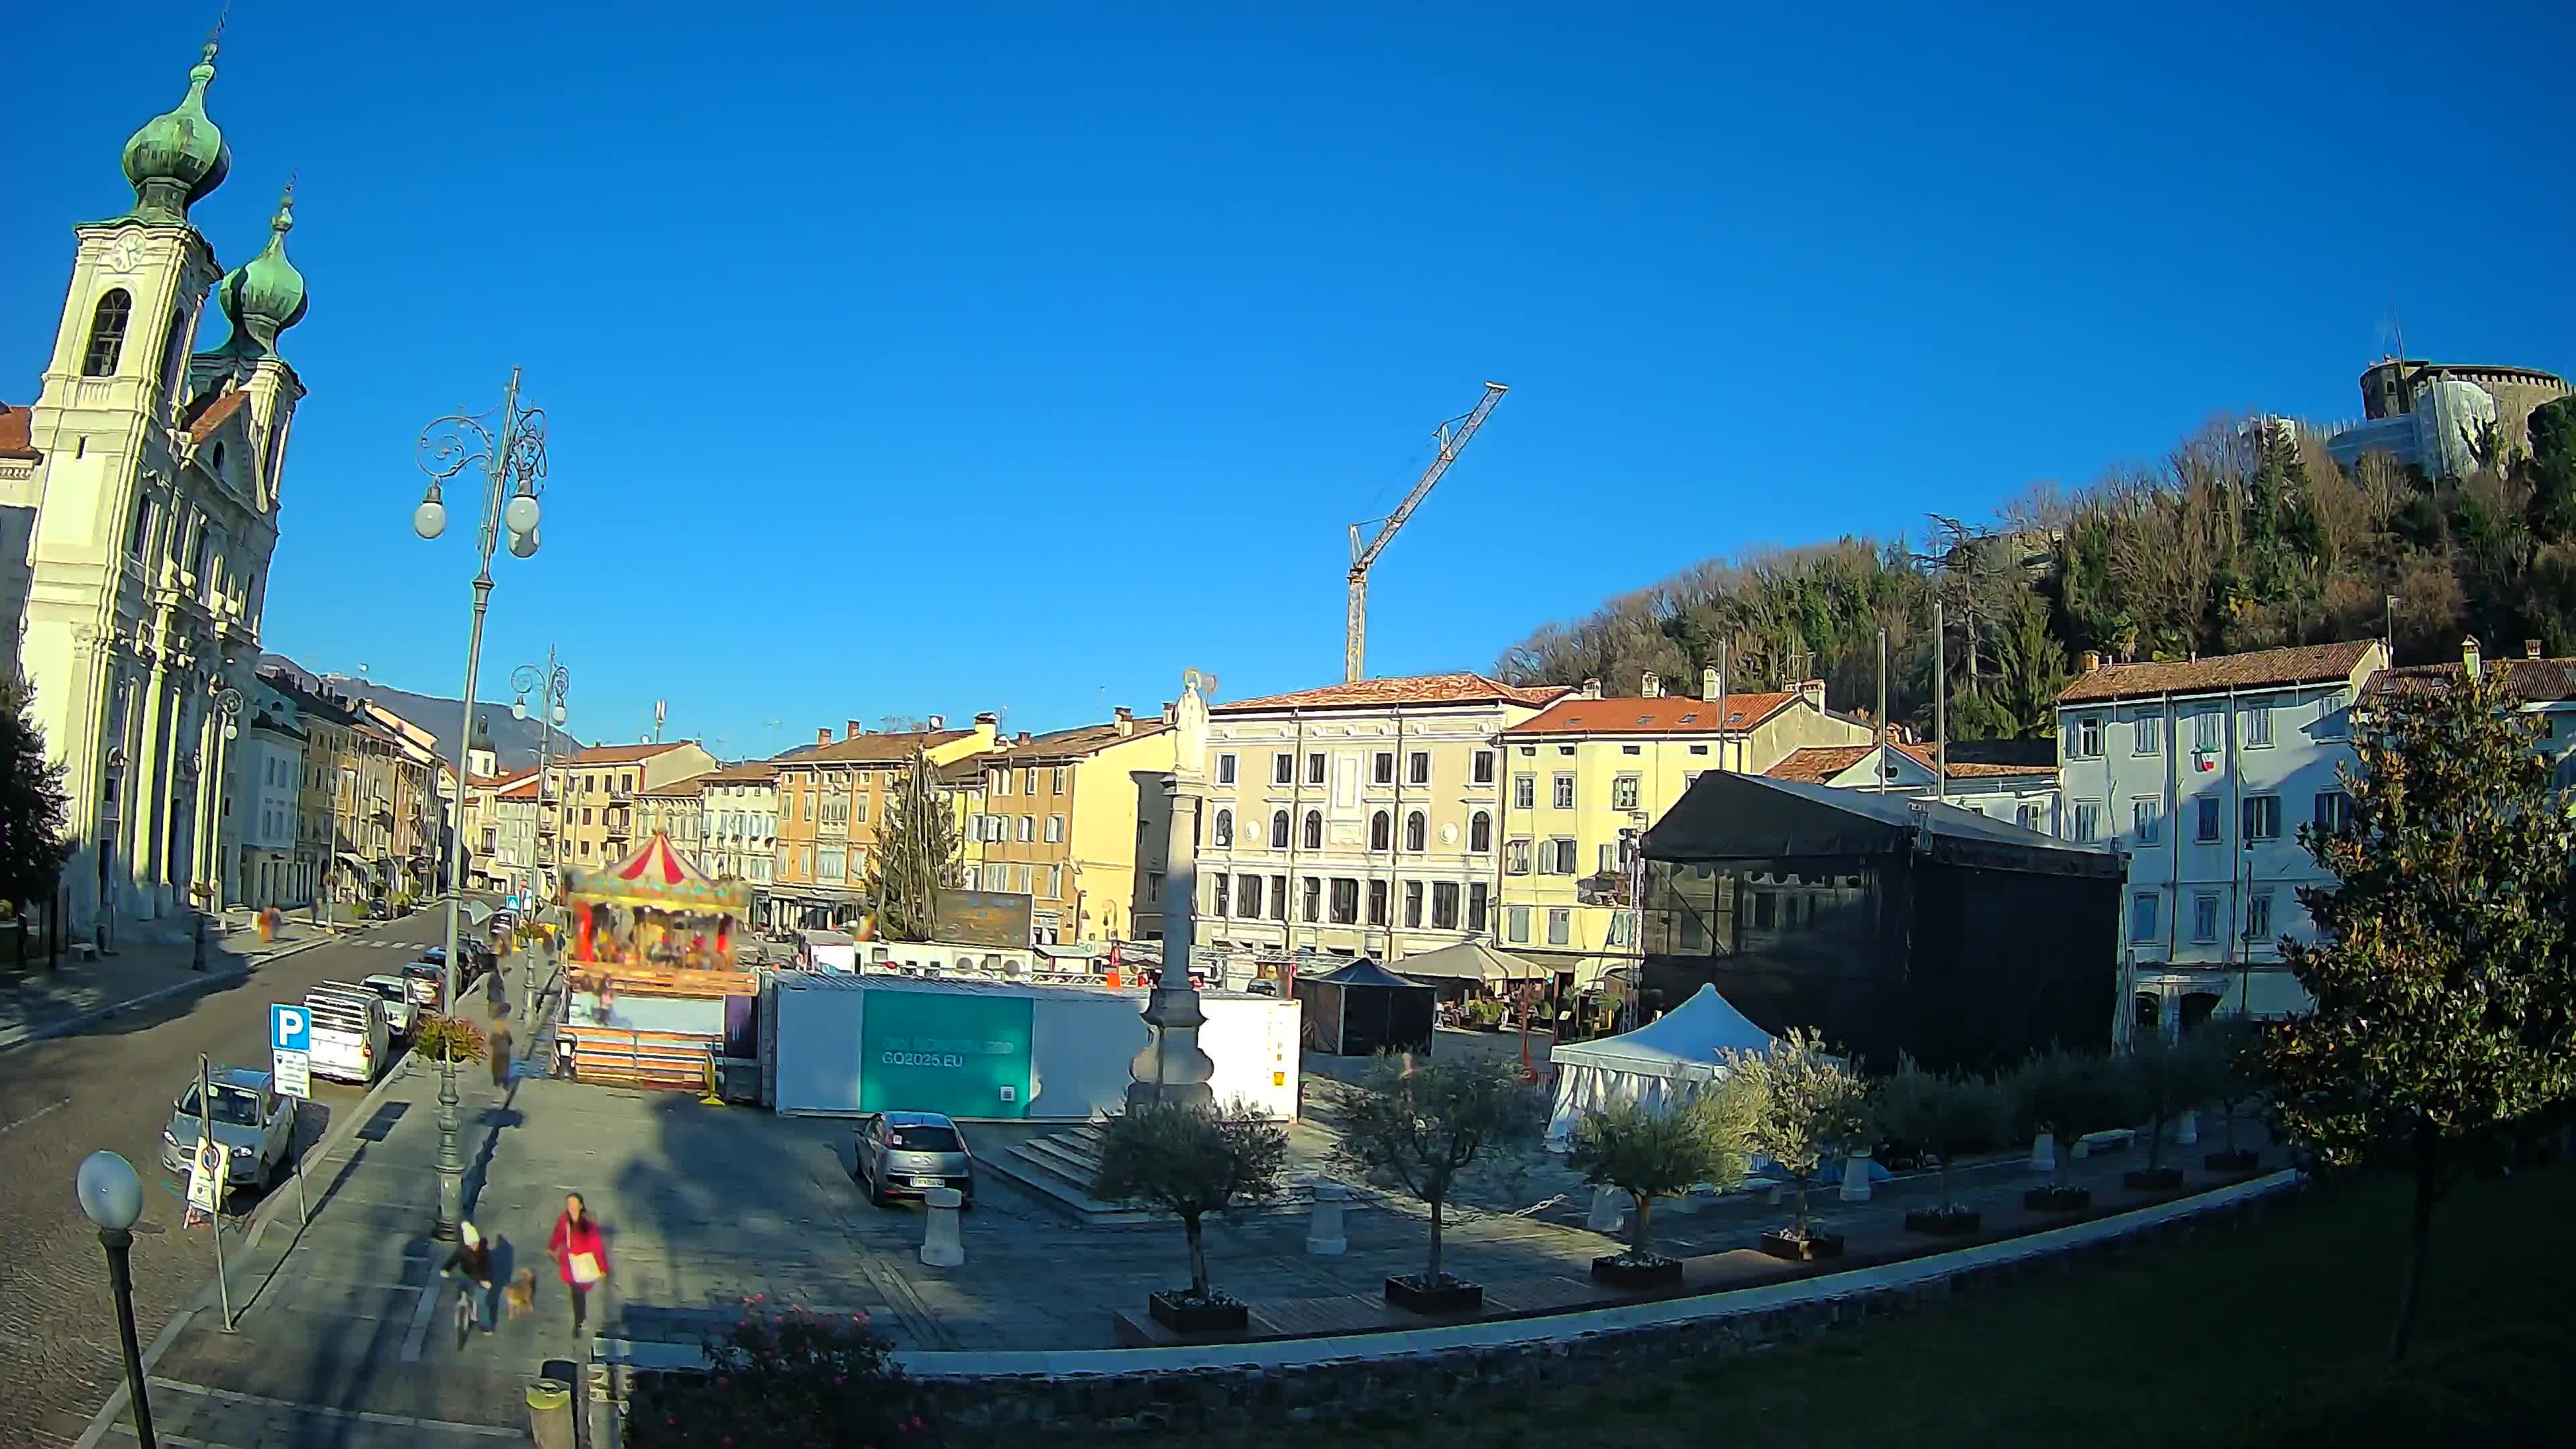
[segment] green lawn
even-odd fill
[[[2576,1366],[2564,1362],[2576,1291],[2576,1170],[2564,1165],[2458,1188],[2442,1206],[2411,1376],[2391,1376],[2383,1357],[2401,1272],[2406,1192],[2392,1180],[2317,1189],[2264,1221],[1981,1293],[1907,1318],[1881,1321],[1802,1347],[1730,1359],[1631,1384],[1508,1399],[1425,1423],[1381,1415],[1359,1425],[1258,1432],[1245,1438],[1265,1445],[1414,1448],[1443,1434],[1463,1449],[1770,1443],[1804,1449],[2053,1445],[2098,1449],[2293,1442],[2263,1425],[2289,1402],[2344,1403],[2357,1421],[2320,1441],[2346,1446],[2418,1440],[2401,1424],[2434,1403],[2417,1379],[2438,1371],[2461,1397],[2440,1402],[2437,1423],[2467,1431],[2455,1413],[2517,1397]],[[2483,1347],[2519,1330],[2548,1337],[2541,1362],[2524,1353],[2504,1363]]]

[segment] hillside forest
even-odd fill
[[[2464,477],[2437,480],[2375,452],[2347,470],[2329,456],[2322,437],[2281,420],[2216,420],[2155,463],[2117,470],[2080,492],[2037,486],[1981,524],[1934,514],[1921,541],[1854,537],[1701,562],[1571,622],[1546,623],[1501,655],[1494,675],[1521,685],[1602,679],[1605,693],[1638,694],[1645,672],[1687,682],[1722,662],[1739,693],[1822,677],[1837,711],[1868,713],[1878,695],[1878,630],[1887,630],[1889,717],[1929,734],[1933,709],[1935,601],[1942,606],[1951,737],[1962,740],[2042,737],[2054,732],[2054,698],[2087,650],[2111,660],[2156,660],[2392,635],[2399,663],[2456,658],[2464,635],[2479,637],[2490,654],[2520,654],[2527,639],[2554,655],[2576,654],[2576,395],[2533,412],[2527,448],[2506,448],[2491,433],[2468,440],[2478,463]]]

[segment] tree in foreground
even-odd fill
[[[1548,1103],[1524,1081],[1517,1066],[1507,1059],[1474,1054],[1422,1063],[1390,1052],[1374,1061],[1343,1121],[1339,1159],[1359,1172],[1389,1175],[1428,1206],[1430,1218],[1429,1258],[1419,1286],[1428,1291],[1450,1283],[1443,1269],[1445,1204],[1462,1177],[1480,1170],[1493,1171],[1516,1162],[1542,1138],[1549,1117]]]
[[[2068,1176],[2075,1146],[2086,1134],[2132,1125],[2141,1114],[2134,1078],[2121,1060],[2073,1053],[2062,1048],[2032,1055],[2012,1076],[2006,1086],[2019,1119],[2017,1131],[2028,1138],[2045,1131],[2054,1138],[2054,1175],[2050,1191],[2062,1195],[2074,1192]]]
[[[22,917],[30,904],[51,904],[71,843],[65,833],[68,805],[62,766],[49,761],[43,732],[33,717],[34,689],[22,679],[0,677],[0,900],[14,904]]]
[[[2223,1154],[2213,1155],[2211,1166],[2235,1170],[2253,1167],[2260,1155],[2240,1148],[2237,1133],[2238,1109],[2259,1098],[2265,1078],[2264,1056],[2265,1036],[2258,1023],[2238,1015],[2207,1021],[2193,1031],[2209,1048],[2214,1066],[2214,1088],[2210,1100],[2218,1106],[2222,1118]]]
[[[2129,1064],[2139,1103],[2149,1127],[2147,1172],[2161,1172],[2164,1134],[2169,1124],[2186,1112],[2217,1099],[2224,1087],[2226,1040],[2201,1030],[2174,1039],[2160,1031],[2142,1034],[2132,1047]]]
[[[1166,1211],[1180,1218],[1188,1243],[1191,1273],[1190,1302],[1203,1305],[1226,1301],[1211,1288],[1202,1227],[1206,1215],[1275,1198],[1282,1191],[1287,1164],[1287,1140],[1281,1127],[1239,1108],[1221,1113],[1174,1105],[1151,1104],[1126,1111],[1103,1124],[1100,1167],[1091,1191],[1102,1201]]]
[[[1940,1200],[1933,1217],[1947,1221],[1972,1216],[1953,1196],[1952,1166],[1958,1157],[1993,1146],[2005,1135],[2008,1110],[2002,1089],[1986,1079],[1965,1075],[1947,1075],[1924,1070],[1910,1057],[1900,1057],[1897,1072],[1878,1087],[1877,1122],[1882,1130],[1909,1145],[1937,1157]]]
[[[2508,663],[2477,675],[2371,696],[2359,712],[2354,766],[2342,771],[2352,809],[2334,828],[2302,827],[2301,841],[2338,884],[2298,892],[2316,924],[2316,940],[2285,944],[2286,963],[2315,1004],[2270,1032],[2264,1055],[2282,1131],[2297,1149],[2325,1167],[2392,1167],[2413,1177],[2412,1221],[2389,1355],[2404,1358],[2422,1294],[2432,1217],[2443,1193],[2464,1172],[2498,1160],[2576,1089],[2576,975],[2568,918],[2571,857],[2576,831],[2550,786],[2550,762],[2532,751],[2537,729],[2508,686]]]
[[[865,886],[876,911],[876,933],[881,940],[925,941],[935,933],[937,893],[953,883],[961,847],[955,820],[937,788],[934,768],[918,747],[888,805]]]
[[[1853,1150],[1867,1148],[1872,1142],[1872,1090],[1849,1064],[1828,1051],[1816,1033],[1795,1028],[1762,1053],[1722,1053],[1728,1080],[1744,1082],[1754,1102],[1748,1144],[1751,1150],[1789,1174],[1795,1185],[1795,1220],[1786,1238],[1802,1244],[1811,1238],[1810,1195],[1813,1181],[1826,1164]]]
[[[1746,1141],[1757,1099],[1740,1081],[1723,1078],[1662,1116],[1624,1100],[1585,1113],[1579,1122],[1569,1161],[1587,1183],[1626,1192],[1636,1210],[1632,1241],[1622,1260],[1639,1266],[1664,1262],[1652,1249],[1651,1209],[1658,1198],[1684,1193],[1703,1181],[1726,1189],[1743,1181],[1750,1164]]]

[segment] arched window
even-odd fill
[[[186,376],[187,352],[187,315],[184,309],[174,309],[165,337],[162,386],[163,397],[174,410]]]
[[[1375,852],[1390,849],[1391,839],[1391,819],[1387,811],[1377,811],[1372,818],[1370,836],[1370,849]]]
[[[1303,830],[1303,840],[1304,848],[1311,850],[1321,849],[1323,841],[1323,821],[1319,810],[1309,810],[1305,816]]]
[[[1405,848],[1408,852],[1421,853],[1427,848],[1427,817],[1423,812],[1415,811],[1408,814],[1405,826]]]
[[[1275,849],[1285,849],[1289,847],[1290,833],[1290,817],[1285,809],[1274,812],[1271,820],[1270,837],[1270,848]]]
[[[123,288],[117,288],[105,293],[96,304],[83,364],[83,376],[109,377],[116,372],[131,311],[131,298]]]
[[[1492,850],[1492,820],[1489,813],[1481,810],[1473,813],[1470,824],[1470,850],[1475,853],[1486,853]]]
[[[1213,826],[1213,844],[1219,848],[1227,848],[1232,845],[1233,825],[1231,810],[1221,808],[1215,815]]]

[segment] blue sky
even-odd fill
[[[728,755],[762,754],[852,717],[1007,709],[1010,728],[1049,728],[1172,697],[1184,665],[1214,670],[1236,698],[1339,678],[1346,523],[1386,512],[1428,457],[1427,432],[1498,378],[1514,391],[1373,576],[1372,673],[1483,667],[1526,630],[1713,554],[1984,513],[2038,479],[2082,483],[2231,409],[2348,417],[2394,311],[2416,353],[2571,369],[2566,6],[2165,7],[1961,21],[1914,6],[1745,17],[1738,7],[1053,5],[689,8],[643,0],[621,8],[236,4],[210,105],[236,154],[231,180],[195,212],[228,267],[253,253],[290,169],[312,311],[282,346],[306,380],[264,633],[307,664],[448,694],[460,683],[470,565],[465,529],[432,546],[409,535],[419,428],[457,405],[493,406],[512,363],[553,422],[543,553],[497,563],[486,678],[559,643],[575,675],[574,730],[632,740],[658,698]],[[104,44],[92,11],[40,6],[17,21],[11,85],[12,203],[0,217],[0,399],[33,395],[68,276],[69,225],[128,205],[116,156],[133,127],[178,100],[212,5],[124,9]]]

